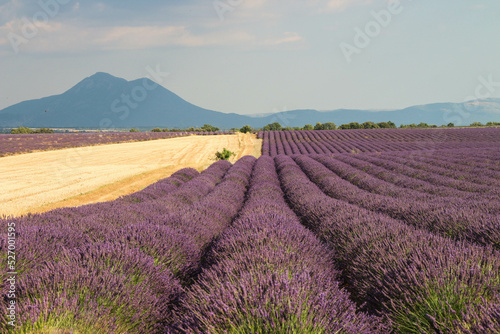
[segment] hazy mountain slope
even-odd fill
[[[400,110],[390,110],[378,111],[341,109],[328,111],[306,110],[295,110],[278,113],[247,116],[235,114],[227,114],[198,107],[186,101],[172,92],[146,78],[130,81],[104,73],[97,73],[85,79],[64,93],[40,99],[21,102],[0,111],[0,127],[15,127],[19,126],[40,127],[81,127],[104,128],[157,127],[184,128],[209,124],[223,128],[241,127],[246,124],[256,127],[261,127],[269,123],[278,122],[284,126],[294,127],[309,124],[332,122],[338,124],[371,121],[378,122],[391,120],[397,124],[419,123],[423,122],[440,125],[452,122],[458,125],[467,125],[474,122],[500,121],[500,99],[488,99],[467,103],[442,103],[414,106]]]

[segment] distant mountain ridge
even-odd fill
[[[500,121],[500,100],[494,98],[462,103],[440,103],[415,106],[399,110],[387,110],[379,111],[342,109],[327,111],[307,110],[294,110],[271,114],[240,115],[233,113],[228,114],[202,108],[192,104],[165,88],[146,78],[130,81],[102,72],[98,72],[82,81],[62,94],[22,102],[0,110],[0,124],[1,128],[24,126],[33,127],[76,128],[124,128],[139,127],[182,128],[195,127],[209,124],[226,129],[246,125],[258,128],[270,123],[278,122],[284,126],[294,127],[309,124],[333,122],[338,125],[351,122],[380,121],[394,121],[397,125],[423,122],[439,125],[452,122],[456,125],[467,125],[474,122]]]

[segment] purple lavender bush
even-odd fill
[[[500,287],[500,254],[491,248],[475,246],[466,242],[456,242],[410,226],[381,214],[367,210],[327,196],[313,183],[306,176],[292,158],[279,155],[276,160],[279,175],[284,192],[291,206],[306,225],[334,250],[335,262],[341,270],[341,277],[356,301],[366,304],[366,310],[384,315],[393,328],[394,332],[413,333],[459,333],[461,328],[471,328],[491,319],[488,313],[481,311],[481,307],[498,302]]]
[[[245,205],[231,228],[224,232],[207,256],[208,265],[194,285],[188,291],[177,310],[178,324],[169,329],[173,333],[382,333],[386,330],[377,318],[358,312],[345,291],[341,289],[335,279],[337,272],[331,263],[332,253],[325,246],[300,224],[299,220],[286,204],[281,191],[272,158],[260,157],[255,166]]]

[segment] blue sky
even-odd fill
[[[184,0],[162,1],[150,0],[76,1],[72,0],[0,1],[0,109],[21,101],[62,93],[86,77],[101,71],[130,80],[147,76],[149,68],[157,68],[170,74],[160,83],[190,102],[208,109],[246,114],[266,113],[303,108],[326,110],[342,108],[391,109],[435,102],[460,102],[475,95],[482,78],[495,82],[489,92],[491,97],[500,97],[500,0],[286,0]]]

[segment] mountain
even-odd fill
[[[398,125],[424,122],[429,124],[444,125],[449,123],[453,123],[457,126],[464,125],[468,125],[474,122],[486,123],[491,121],[500,122],[500,99],[491,98],[461,103],[440,103],[414,106],[399,110],[383,110],[379,111],[346,109],[340,109],[328,111],[306,110],[293,110],[274,114],[260,119],[265,119],[264,124],[268,124],[276,121],[285,126],[302,126],[306,124],[333,122],[338,125],[353,122],[357,122],[362,123],[368,121],[378,122],[391,121]]]
[[[132,81],[128,81],[105,73],[97,73],[85,79],[67,91],[62,94],[19,103],[0,111],[0,127],[15,127],[19,126],[38,127],[81,127],[104,128],[157,127],[178,127],[182,128],[207,124],[216,124],[221,127],[229,128],[234,124],[243,124],[248,117],[235,114],[226,114],[198,107],[184,100],[170,91],[146,78]]]
[[[341,109],[328,111],[306,110],[295,110],[272,114],[239,115],[234,113],[228,114],[202,108],[190,103],[163,87],[146,78],[130,81],[100,72],[85,79],[64,93],[35,100],[21,102],[0,111],[0,128],[24,126],[33,127],[72,128],[126,128],[137,127],[184,128],[209,124],[223,128],[241,127],[246,124],[258,128],[270,123],[278,122],[284,126],[294,127],[309,124],[332,122],[338,124],[371,121],[378,122],[391,120],[397,124],[404,124],[425,122],[440,125],[452,122],[456,125],[467,125],[474,122],[500,121],[500,99],[487,99],[462,103],[443,103],[415,106],[400,110],[384,110],[380,111]]]

